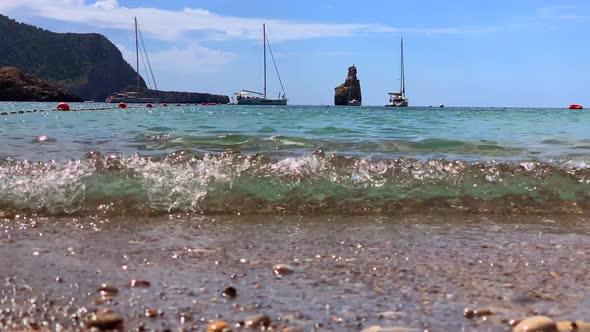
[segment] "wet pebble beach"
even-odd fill
[[[144,217],[18,217],[1,220],[0,255],[0,331],[36,330],[57,331],[92,330],[161,331],[223,331],[254,330],[297,331],[587,331],[590,314],[590,277],[590,225],[585,215],[472,215],[457,213],[444,215],[418,214],[403,216],[297,216],[265,215],[219,216],[175,215]]]

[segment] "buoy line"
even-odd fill
[[[94,111],[109,110],[125,109],[130,108],[135,109],[146,108],[150,108],[154,107],[152,103],[148,103],[143,106],[129,106],[125,103],[121,103],[116,107],[85,108],[79,109],[71,109],[67,103],[59,103],[55,109],[44,110],[44,109],[37,110],[37,109],[30,110],[8,111],[0,112],[0,116],[3,116],[15,114],[33,113],[42,112],[53,112],[57,111],[66,112]],[[159,107],[168,107],[168,103],[162,103]],[[204,103],[201,105],[217,105],[217,103]],[[183,106],[180,104],[176,104],[176,106]],[[191,106],[191,104],[187,104],[187,106]]]
[[[38,109],[29,110],[7,111],[0,112],[0,116],[4,116],[16,114],[34,113],[57,112],[55,111],[66,112],[71,112],[92,111],[115,110],[120,109],[118,108],[114,108],[111,107],[107,108],[93,108],[73,109],[63,110],[58,108],[45,110],[46,109],[42,109],[36,110]],[[144,108],[144,106],[137,106],[135,107],[125,107],[135,109]]]

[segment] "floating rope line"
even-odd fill
[[[117,107],[116,108],[110,107],[106,108],[106,107],[102,108],[92,108],[76,109],[72,109],[68,111],[64,111],[56,109],[52,109],[46,110],[43,109],[37,110],[38,109],[30,110],[8,111],[0,112],[0,116],[4,116],[18,114],[33,113],[56,112],[71,112],[92,111],[113,110],[117,110],[121,109]],[[145,106],[130,106],[126,108],[129,109],[136,109],[145,108]]]

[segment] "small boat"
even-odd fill
[[[439,108],[443,108],[446,106],[444,104],[440,104],[439,107]]]
[[[348,102],[348,106],[361,106],[361,101],[360,101],[356,99],[353,99]]]
[[[151,104],[155,104],[160,103],[159,99],[151,97],[145,96],[140,96],[140,78],[139,55],[139,31],[138,27],[137,18],[133,21],[135,22],[136,62],[136,71],[137,91],[129,91],[116,93],[110,96],[106,99],[106,103],[132,103]],[[153,75],[151,77],[157,92],[157,87],[149,61],[147,54],[144,54],[147,60],[149,67],[149,71]],[[148,74],[148,82],[150,77]],[[142,47],[143,45],[143,39],[142,41]],[[143,47],[143,48],[145,52],[145,47]]]
[[[362,104],[362,102],[361,101],[356,99],[357,98],[352,98],[352,80],[348,89],[348,106],[361,106]],[[354,63],[353,66],[354,68]]]
[[[287,105],[287,100],[284,89],[272,51],[269,44],[269,49],[283,93],[279,94],[279,98],[275,99],[267,97],[267,63],[266,59],[267,41],[265,24],[263,24],[263,36],[264,58],[264,92],[258,92],[247,90],[243,90],[236,92],[235,105]]]
[[[401,38],[401,52],[400,87],[400,92],[390,92],[389,95],[390,96],[389,103],[386,107],[408,107],[410,101],[405,97],[406,92],[405,81],[404,59],[403,42],[403,38]]]
[[[583,109],[583,106],[578,104],[573,104],[569,106],[569,109]]]

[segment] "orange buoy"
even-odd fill
[[[126,108],[127,107],[126,103],[122,102],[120,103],[119,103],[118,107],[122,109]]]
[[[162,103],[161,106],[163,107],[167,107],[168,106],[167,103]]]
[[[583,109],[583,106],[578,104],[573,104],[569,106],[569,109]]]
[[[151,108],[153,105],[151,103],[147,103],[145,106],[148,108]]]
[[[58,110],[65,111],[70,111],[70,107],[67,103],[63,102],[62,102],[60,103],[59,103],[56,109]]]

